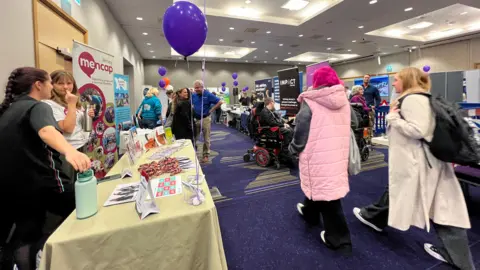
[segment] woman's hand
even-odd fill
[[[398,105],[392,105],[394,106],[390,106],[390,113],[399,113],[400,111],[400,109],[396,106]]]
[[[88,111],[88,116],[91,118],[93,118],[95,115],[94,109],[92,108],[91,107]]]
[[[76,104],[78,100],[78,96],[75,96],[77,95],[71,93],[70,91],[66,91],[65,99],[67,103],[67,104],[76,105]]]

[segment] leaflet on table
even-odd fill
[[[137,129],[134,125],[129,131],[130,135],[130,139],[133,144],[134,154],[136,158],[139,158],[143,153],[143,148],[138,136]]]
[[[161,178],[158,178],[150,180],[149,183],[151,184],[151,188],[152,194],[155,198],[172,196],[176,195],[181,194],[183,190],[182,187],[182,180],[181,176],[177,175],[173,176]],[[150,196],[146,198],[148,199],[152,198]]]
[[[123,184],[117,185],[107,200],[104,204],[104,206],[108,206],[126,203],[132,202],[134,201],[139,189],[139,183],[137,182],[135,183]]]
[[[149,180],[148,182],[146,176],[142,173],[138,192],[135,200],[136,204],[135,203],[135,208],[141,220],[147,217],[148,215],[158,213],[160,212],[156,204],[155,200],[144,201],[147,199],[147,191],[149,198],[154,198],[152,191],[151,184]]]

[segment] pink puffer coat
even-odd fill
[[[345,197],[349,191],[348,174],[347,170],[348,164],[350,137],[350,123],[351,117],[350,106],[346,97],[343,85],[333,85],[335,86],[305,92],[300,95],[298,100],[301,104],[304,100],[308,105],[312,114],[308,138],[305,148],[299,155],[299,160],[301,187],[306,196],[315,201],[330,201],[339,199]]]

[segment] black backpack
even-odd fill
[[[447,101],[441,97],[433,97],[427,93],[415,93],[425,96],[429,98],[431,107],[435,116],[436,123],[433,135],[432,141],[428,142],[422,139],[422,142],[427,144],[433,156],[442,161],[462,165],[467,165],[478,164],[480,161],[480,145],[477,141],[475,132],[464,118],[464,116],[458,106]],[[399,99],[398,108],[400,108],[403,101],[408,95]]]

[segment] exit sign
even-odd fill
[[[81,0],[74,0],[74,1],[79,7],[81,4]]]

